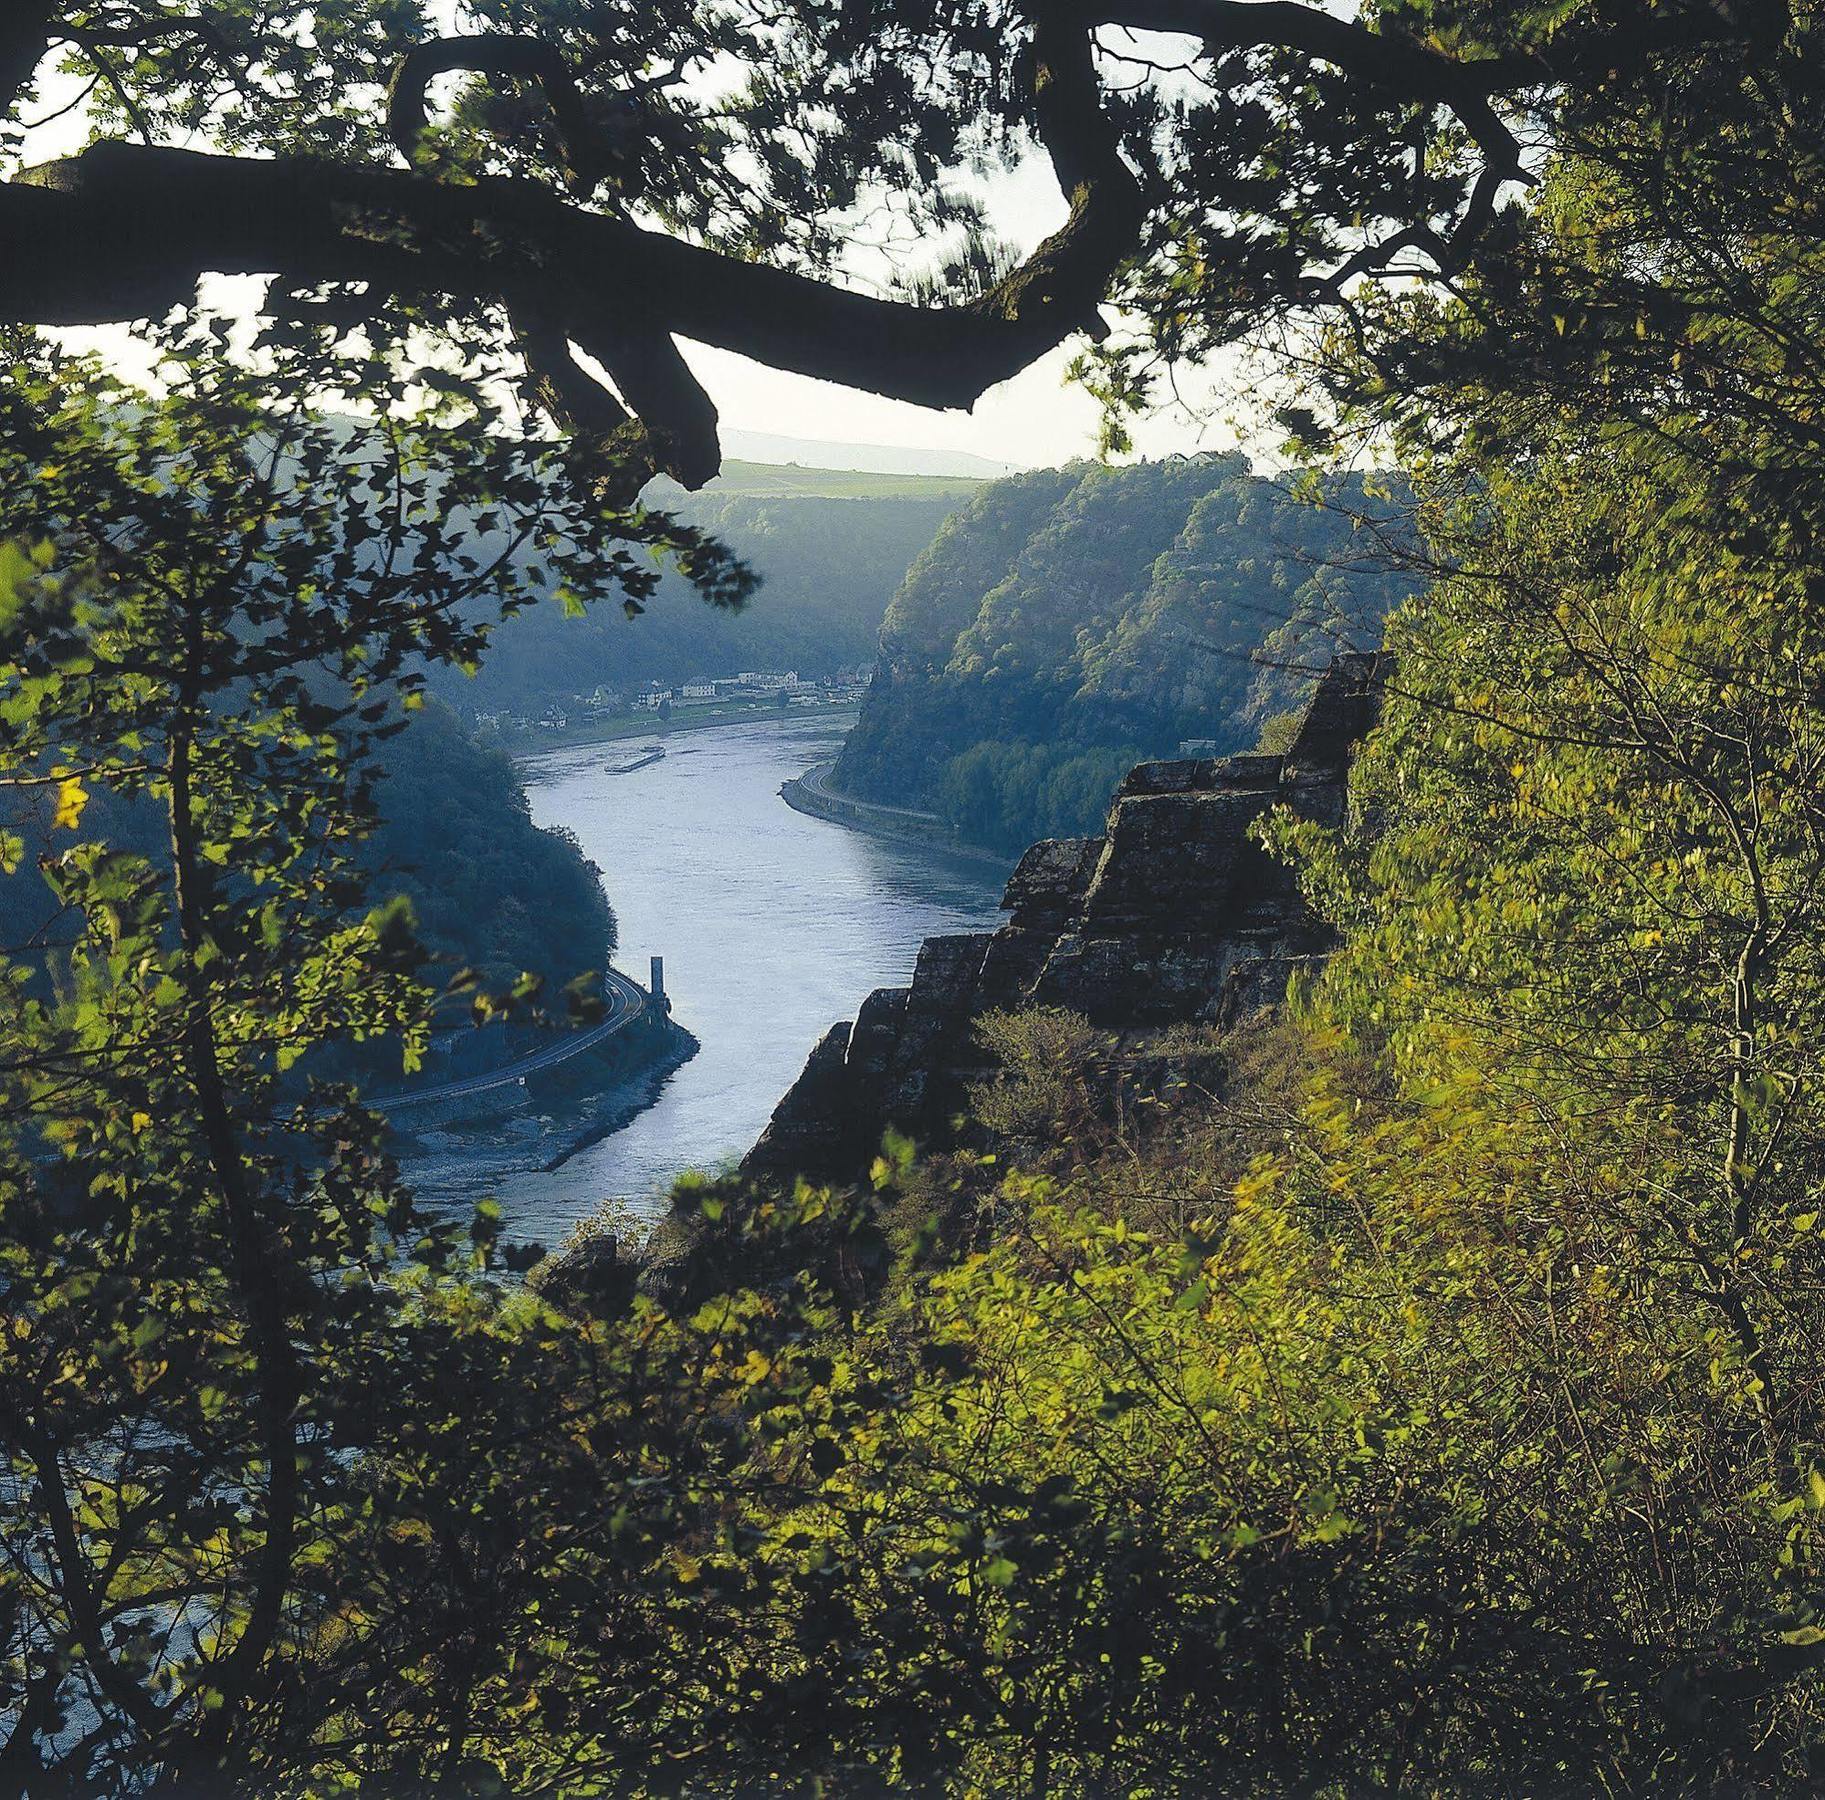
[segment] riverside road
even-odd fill
[[[394,1113],[413,1107],[457,1101],[522,1083],[528,1075],[554,1068],[594,1048],[641,1016],[651,1003],[644,989],[611,968],[604,977],[604,997],[607,1010],[604,1018],[586,1030],[570,1032],[550,1046],[497,1069],[430,1087],[400,1090],[373,1098],[368,1104],[383,1112]]]

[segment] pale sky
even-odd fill
[[[1046,466],[1096,454],[1097,407],[1081,390],[1065,386],[1062,374],[1076,346],[1066,346],[985,395],[972,412],[935,411],[773,370],[718,349],[686,344],[686,358],[715,401],[726,426],[826,441],[959,451],[1026,466]],[[1168,408],[1139,421],[1133,432],[1138,454],[1153,457],[1196,450],[1233,448],[1237,434],[1220,420],[1205,423]]]
[[[686,357],[731,427],[839,442],[960,451],[1027,466],[1045,466],[1095,454],[1098,408],[1079,388],[1066,386],[1063,371],[1083,344],[1081,338],[1067,344],[985,395],[971,412],[936,411],[770,369],[724,351],[686,344]],[[1048,163],[1036,157],[1013,175],[990,183],[984,195],[995,231],[1025,252],[1061,223],[1067,210]],[[1201,421],[1183,407],[1167,407],[1134,425],[1136,452],[1148,457],[1235,446],[1237,434],[1219,420]],[[1219,409],[1204,383],[1192,388],[1200,411]]]

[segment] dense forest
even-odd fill
[[[350,859],[369,902],[407,906],[430,973],[472,972],[487,988],[506,989],[530,974],[548,996],[607,968],[615,948],[615,919],[598,870],[568,831],[543,829],[531,821],[518,772],[504,749],[482,746],[448,707],[433,699],[404,717],[375,780],[373,829],[354,845]],[[18,967],[57,987],[69,984],[66,955],[76,924],[57,877],[59,787],[13,789],[5,828],[17,847],[0,873],[0,939]],[[89,828],[116,852],[138,854],[157,866],[170,860],[167,822],[146,795],[123,798],[101,788],[81,800]],[[400,1045],[376,1040],[333,1065],[386,1087],[399,1082]],[[437,1021],[446,1030],[467,1020],[467,993],[453,993]]]
[[[526,971],[555,984],[605,967],[616,945],[615,920],[597,868],[585,858],[571,833],[533,825],[518,774],[506,752],[478,744],[446,706],[431,700],[407,717],[403,730],[390,740],[376,794],[375,829],[362,842],[355,861],[376,897],[408,901],[425,948],[452,968],[475,967],[490,983],[510,983]],[[67,937],[68,908],[45,875],[57,846],[54,788],[15,790],[8,826],[20,845],[9,872],[0,873],[0,930],[11,955],[23,959],[52,950]],[[90,823],[111,845],[159,859],[165,855],[164,820],[142,797],[123,801],[101,791],[83,803],[94,810]]]
[[[377,892],[404,896],[412,904],[422,939],[431,952],[477,968],[490,983],[510,982],[528,970],[553,983],[605,968],[616,946],[616,924],[601,872],[585,855],[567,829],[534,826],[518,773],[505,751],[479,744],[447,707],[430,699],[389,744],[377,793],[378,824],[360,854]]]
[[[887,476],[742,465],[698,496],[655,483],[651,500],[726,544],[759,577],[759,588],[739,611],[699,605],[687,579],[666,573],[642,616],[630,620],[613,604],[571,618],[550,596],[501,628],[488,658],[467,678],[456,671],[433,674],[435,691],[464,712],[503,711],[535,717],[549,706],[570,709],[602,687],[630,699],[645,681],[671,687],[699,676],[719,677],[745,670],[796,670],[809,679],[864,664],[873,657],[882,613],[909,565],[953,509],[973,493],[977,484],[958,478]]]
[[[1084,463],[994,481],[950,519],[909,571],[884,618],[874,686],[834,773],[837,786],[866,800],[938,810],[966,840],[1013,853],[1036,838],[1096,830],[1118,776],[1142,757],[1174,754],[1181,740],[1206,740],[1221,752],[1242,748],[1304,688],[1300,672],[1320,667],[1335,648],[1377,641],[1385,612],[1414,585],[1383,540],[1395,526],[1392,500],[1371,500],[1361,479],[1332,482],[1308,498],[1252,473],[1242,456],[1208,455],[1116,468]]]
[[[1825,26],[1817,0],[1407,0],[1338,11],[1297,0],[722,0],[626,6],[30,0],[1,10],[0,783],[40,800],[66,979],[0,957],[0,1794],[137,1800],[805,1795],[1709,1797],[1817,1794],[1825,1778]],[[371,859],[399,720],[438,670],[486,666],[494,623],[546,600],[645,606],[661,561],[714,607],[748,588],[726,550],[638,500],[660,469],[694,489],[719,465],[716,407],[677,339],[901,400],[961,408],[1071,340],[1111,451],[1178,374],[1248,346],[1261,414],[1323,493],[1352,467],[1399,470],[1379,718],[1324,808],[1250,813],[1217,866],[1162,830],[1150,852],[1191,864],[1166,907],[1218,916],[1238,861],[1309,908],[1278,992],[1231,1016],[1216,993],[1145,1051],[1067,1007],[1021,1006],[984,1019],[949,1147],[888,1132],[853,1179],[682,1180],[650,1241],[614,1222],[548,1261],[485,1202],[468,1222],[428,1217],[360,1094],[312,1061],[381,1040],[417,1055],[452,984]],[[1200,466],[1023,477],[1002,490],[1008,548],[960,535],[932,580],[931,658],[1043,681],[1063,720],[1088,682],[1118,711],[1174,689],[1112,615],[1080,634],[1068,579],[1080,555],[1129,597],[1190,530]],[[1061,223],[1037,244],[1000,241],[983,179],[1051,165]],[[884,996],[857,1017],[858,1055],[932,1042],[934,1019]],[[1131,563],[1110,494],[1182,482]],[[1021,556],[1074,494],[1099,532],[1023,576]],[[1172,962],[1158,895],[1115,894],[1119,914]],[[1159,770],[1131,796],[1147,819],[1188,816]],[[476,979],[458,997],[489,1018],[519,997]],[[1215,537],[1214,591],[1257,594]],[[1298,749],[1251,765],[1299,797]]]

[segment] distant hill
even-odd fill
[[[699,675],[718,676],[750,669],[792,669],[811,679],[871,662],[886,606],[909,567],[949,515],[979,492],[981,482],[956,477],[799,469],[736,462],[703,492],[688,494],[674,484],[655,482],[646,491],[647,502],[705,528],[740,554],[763,577],[760,589],[737,614],[712,609],[685,582],[668,576],[642,616],[626,619],[616,595],[606,595],[581,618],[568,618],[555,602],[529,610],[501,627],[474,678],[446,669],[431,671],[432,686],[451,706],[472,717],[485,711],[530,716],[554,705],[568,710],[601,688],[629,696],[646,681],[672,686]]]
[[[930,498],[967,499],[981,484],[982,477],[910,472],[885,472],[791,465],[728,459],[718,477],[692,496],[668,478],[658,478],[644,491],[649,503],[677,511],[696,500],[734,494],[762,497],[809,497],[879,499]]]
[[[903,474],[949,475],[987,480],[1018,472],[1018,466],[958,451],[822,441],[730,428],[722,434],[729,456],[759,464]]]
[[[1298,503],[1232,453],[1114,468],[1082,463],[1018,475],[982,486],[912,566],[884,618],[874,685],[833,775],[836,787],[864,799],[939,811],[967,840],[1010,852],[1039,837],[1097,830],[1114,783],[1133,761],[1175,753],[1182,739],[1208,740],[1219,753],[1248,747],[1267,718],[1298,700],[1297,681],[1258,662],[1325,656],[1331,643],[1369,640],[1408,585],[1381,569],[1351,516],[1372,511],[1359,478],[1339,484],[1329,508]]]

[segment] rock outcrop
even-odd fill
[[[1385,657],[1357,654],[1340,659],[1322,679],[1286,754],[1148,762],[1130,771],[1114,798],[1103,837],[1042,842],[1029,848],[1011,877],[1001,905],[1010,917],[1000,931],[927,939],[908,989],[879,989],[822,1040],[741,1169],[749,1177],[845,1178],[864,1169],[890,1126],[927,1143],[943,1140],[972,1080],[985,1072],[973,1025],[986,1010],[1033,1004],[1066,1007],[1104,1029],[1128,1034],[1190,1021],[1224,1026],[1282,998],[1291,971],[1329,949],[1328,933],[1305,905],[1288,871],[1256,845],[1249,827],[1278,805],[1330,825],[1344,818],[1351,752],[1372,723],[1386,672]]]

